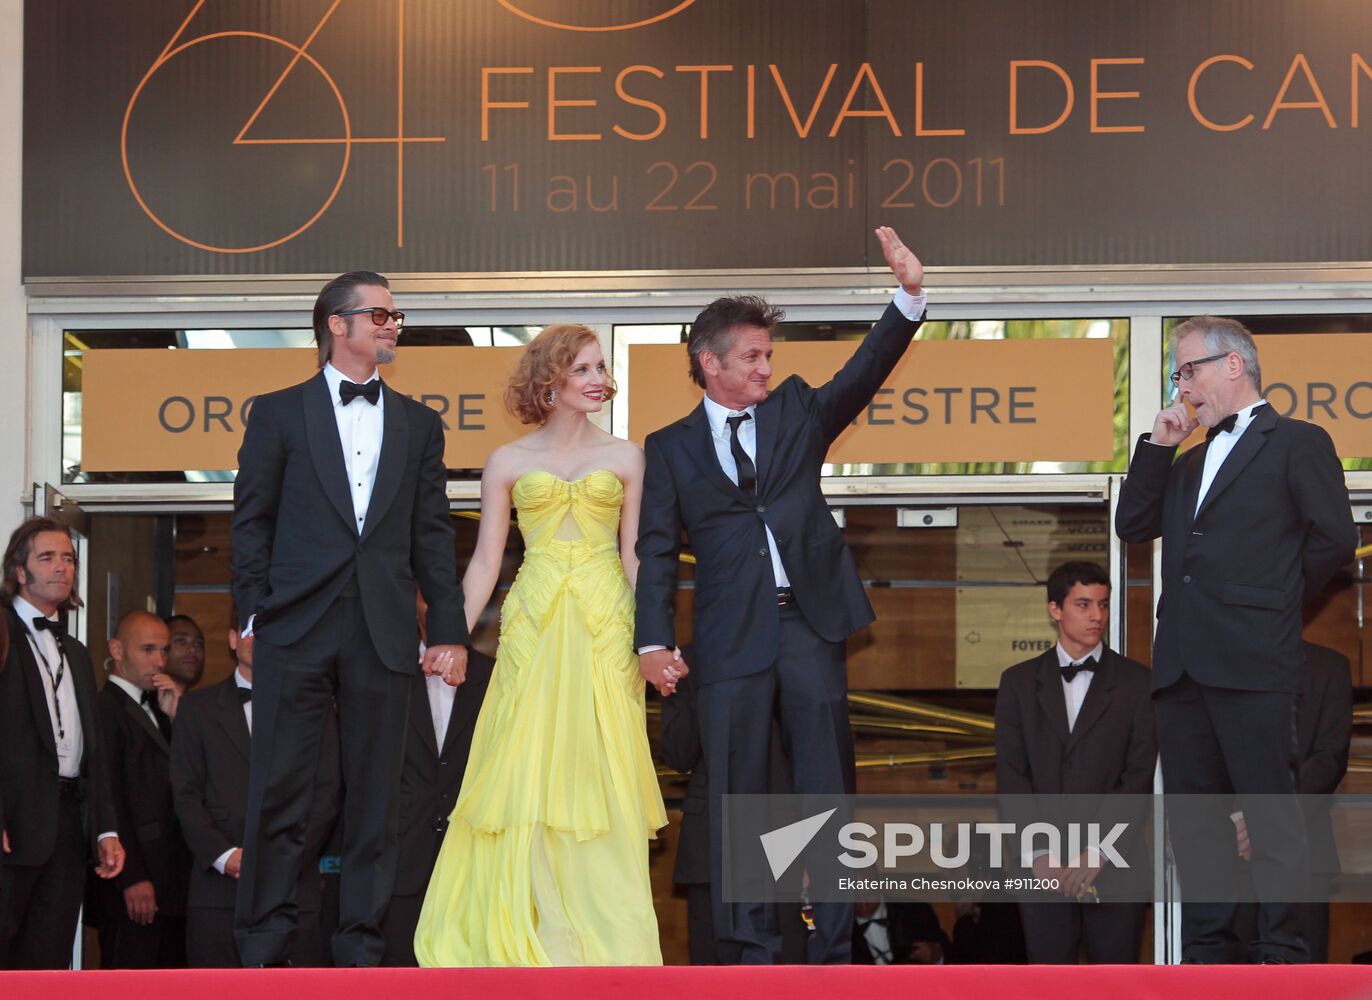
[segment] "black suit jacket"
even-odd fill
[[[392,671],[417,672],[418,628],[414,613],[415,580],[428,603],[427,634],[432,645],[469,642],[455,560],[454,537],[445,493],[444,432],[436,412],[384,386],[383,440],[374,487],[361,534],[356,528],[343,453],[326,380],[322,372],[306,382],[255,399],[239,455],[232,528],[234,597],[243,628],[253,613],[255,634],[276,645],[287,645],[302,637],[321,617],[355,575],[368,628],[378,654]]]
[[[1331,649],[1305,641],[1305,683],[1297,713],[1298,767],[1296,789],[1298,794],[1314,796],[1333,795],[1347,772],[1352,731],[1352,688],[1349,658]],[[1329,802],[1320,800],[1304,800],[1307,832],[1312,872],[1333,875],[1341,870],[1332,826]]]
[[[696,559],[693,639],[697,656],[690,666],[702,686],[763,671],[775,658],[781,626],[765,527],[772,530],[798,606],[815,632],[834,643],[874,620],[873,612],[842,534],[833,521],[820,488],[820,471],[832,442],[857,418],[898,362],[921,322],[907,320],[892,304],[834,379],[816,390],[794,375],[784,381],[755,409],[757,497],[749,497],[725,476],[716,455],[703,402],[686,417],[648,436],[644,493],[637,545],[640,566],[637,580],[636,645],[676,645],[673,610],[681,532],[684,527]]]
[[[57,833],[60,794],[57,752],[44,687],[48,681],[33,652],[26,629],[11,605],[5,604],[3,622],[9,633],[9,653],[0,671],[0,800],[5,803],[4,823],[13,851],[3,859],[6,865],[42,866],[51,856]],[[67,680],[75,689],[84,748],[80,769],[81,790],[86,802],[85,814],[93,850],[95,837],[102,832],[119,832],[109,796],[95,704],[96,698],[94,675],[89,655],[83,644],[68,635],[60,638],[67,662]]]
[[[1221,466],[1198,512],[1196,508],[1207,445],[1192,448],[1173,463],[1175,449],[1151,444],[1145,435],[1138,444],[1117,506],[1116,531],[1127,543],[1163,539],[1163,579],[1153,657],[1154,689],[1167,688],[1185,673],[1201,684],[1231,689],[1297,692],[1301,691],[1301,605],[1353,558],[1356,536],[1342,470],[1328,433],[1312,424],[1279,416],[1270,405],[1263,405]]]
[[[1157,744],[1148,667],[1105,648],[1073,727],[1069,733],[1057,651],[1054,647],[1040,656],[1012,666],[1003,672],[996,700],[997,791],[1003,794],[1151,794],[1157,755]]]
[[[174,728],[170,762],[170,777],[176,814],[193,862],[190,874],[188,906],[233,909],[238,881],[215,870],[213,864],[225,851],[243,846],[250,765],[251,739],[233,674],[226,679],[210,687],[190,692],[181,699]],[[330,711],[320,749],[297,899],[302,910],[312,911],[320,908],[321,886],[318,862],[338,815],[341,796],[340,750],[336,716]]]
[[[399,799],[399,856],[394,895],[421,895],[427,887],[466,770],[474,729],[494,665],[490,657],[474,650],[469,653],[466,680],[456,688],[442,748],[436,742],[424,676],[414,678]]]
[[[174,811],[170,778],[170,745],[140,704],[112,682],[107,682],[96,699],[102,739],[108,755],[110,789],[126,858],[122,872],[112,880],[93,880],[98,920],[124,912],[122,890],[143,880],[152,882],[160,915],[184,916],[191,860]]]

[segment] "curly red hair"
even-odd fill
[[[506,387],[504,401],[507,409],[524,424],[544,424],[554,407],[547,401],[549,393],[562,387],[566,380],[566,374],[581,351],[590,344],[598,342],[598,337],[591,328],[578,324],[554,324],[545,328],[524,349]],[[607,372],[603,401],[607,402],[616,395],[614,380]]]

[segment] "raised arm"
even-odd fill
[[[901,291],[841,370],[815,393],[815,402],[828,439],[831,443],[844,431],[869,403],[903,356],[923,319],[923,266],[917,257],[890,227],[878,227],[876,234],[893,275],[901,285]]]
[[[639,564],[636,549],[643,496],[645,459],[642,450],[631,444],[625,448],[628,459],[625,470],[624,495],[620,518],[619,539],[620,555],[626,577],[631,588],[636,586]]]
[[[489,458],[483,470],[481,485],[481,515],[476,546],[462,581],[465,621],[469,632],[473,631],[498,582],[510,525],[511,493],[510,460],[505,448],[498,448]]]

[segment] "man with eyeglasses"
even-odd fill
[[[1259,903],[1257,958],[1267,963],[1308,962],[1299,904],[1307,866],[1302,814],[1296,800],[1279,798],[1296,792],[1295,708],[1302,686],[1301,609],[1353,556],[1357,538],[1340,463],[1328,433],[1313,424],[1279,416],[1262,398],[1257,348],[1247,328],[1232,319],[1196,316],[1174,330],[1176,398],[1139,442],[1117,508],[1116,531],[1126,543],[1162,538],[1163,577],[1153,655],[1153,688],[1165,793],[1215,797],[1216,808],[1203,814],[1196,808],[1169,809],[1169,824],[1183,898],[1183,961],[1211,964],[1244,960],[1234,929],[1238,878],[1234,831],[1222,798],[1230,793],[1239,795],[1253,847],[1251,874]],[[1173,461],[1177,448],[1199,426],[1207,428],[1206,441]]]
[[[331,950],[338,966],[378,965],[384,948],[379,922],[392,893],[398,857],[396,817],[411,687],[417,672],[464,677],[468,638],[446,494],[443,426],[437,413],[384,385],[376,367],[393,362],[404,315],[395,310],[387,279],[373,272],[356,270],[329,281],[315,303],[313,317],[320,373],[304,383],[256,399],[240,450],[233,520],[233,592],[242,636],[255,636],[252,758],[235,934],[244,966],[285,965],[299,921],[295,890],[302,862],[316,757],[336,693],[345,788],[339,922]],[[416,582],[428,605],[427,632],[430,642],[420,663],[414,596]]]

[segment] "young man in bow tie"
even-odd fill
[[[1159,412],[1153,430],[1138,442],[1116,513],[1116,532],[1127,543],[1162,539],[1163,575],[1153,653],[1153,687],[1166,794],[1264,796],[1242,805],[1254,849],[1250,873],[1259,904],[1257,954],[1261,962],[1307,962],[1299,900],[1307,890],[1304,821],[1298,805],[1280,798],[1296,792],[1296,701],[1302,686],[1301,609],[1354,555],[1356,535],[1342,469],[1329,434],[1313,424],[1280,416],[1263,400],[1257,350],[1249,330],[1233,320],[1203,315],[1180,324],[1173,333],[1179,401]],[[1229,808],[1216,808],[1210,816],[1180,811],[1168,819],[1182,896],[1194,900],[1183,907],[1183,960],[1201,963],[1240,961],[1241,945],[1232,931],[1238,901],[1220,890],[1239,885]],[[1198,425],[1208,428],[1207,441],[1175,459],[1176,449]]]
[[[1053,570],[1047,582],[1048,612],[1058,627],[1059,641],[1043,655],[1010,667],[1002,675],[996,705],[997,792],[1003,795],[1058,795],[1149,794],[1152,790],[1157,750],[1148,668],[1109,649],[1105,643],[1109,621],[1111,588],[1106,570],[1092,562],[1068,562]],[[1076,964],[1081,950],[1090,964],[1130,964],[1138,962],[1145,904],[1116,901],[1087,906],[1102,870],[1097,857],[1055,858],[1044,852],[1034,858],[1033,875],[1057,883],[1063,900],[1021,904],[1026,950],[1030,964]]]
[[[413,677],[421,670],[413,599],[416,582],[429,605],[423,672],[460,680],[465,673],[467,633],[447,501],[443,426],[437,413],[384,385],[376,367],[393,361],[404,314],[396,311],[386,278],[360,270],[330,280],[315,302],[313,321],[321,373],[304,383],[257,398],[238,458],[233,527],[234,596],[243,636],[255,636],[252,762],[242,870],[237,899],[237,942],[245,967],[286,963],[299,916],[295,893],[320,742],[336,691],[345,788],[339,927],[332,944],[339,966],[378,965],[384,948],[379,922],[392,892],[397,862],[396,802]]]

